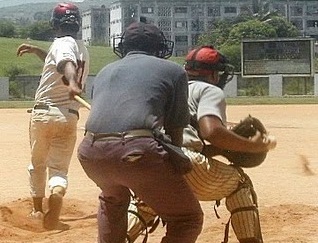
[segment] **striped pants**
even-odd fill
[[[231,214],[231,220],[232,226],[237,238],[241,243],[246,242],[263,242],[262,238],[258,212],[256,195],[254,190],[253,185],[248,176],[244,173],[242,169],[224,163],[212,158],[208,158],[201,154],[185,148],[183,150],[193,163],[193,167],[192,171],[184,176],[187,182],[196,196],[201,201],[211,201],[225,199],[226,206]]]
[[[184,153],[189,157],[193,164],[193,168],[192,171],[184,176],[187,182],[198,199],[200,201],[215,201],[225,199],[225,203],[227,208],[231,214],[231,223],[235,234],[240,243],[250,242],[251,243],[263,243],[260,225],[255,192],[251,181],[241,168],[237,168],[212,158],[208,158],[201,154],[185,148],[183,148]],[[133,230],[137,228],[130,225],[128,235],[132,235],[138,233]],[[139,213],[145,213],[143,208]],[[131,215],[130,217],[135,217]]]

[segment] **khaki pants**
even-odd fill
[[[60,186],[66,189],[68,185],[67,175],[69,166],[76,141],[77,131],[77,124],[78,118],[76,114],[68,112],[68,109],[60,109],[56,107],[51,107],[47,110],[40,109],[32,111],[29,130],[31,151],[31,162],[28,167],[30,183],[30,192],[32,197],[45,197],[45,191],[47,178],[48,176],[48,184],[50,189],[56,186]]]

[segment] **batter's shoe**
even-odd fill
[[[52,194],[51,194],[48,201],[48,210],[45,214],[43,220],[43,226],[45,229],[52,230],[56,229],[59,223],[59,218],[62,206],[63,199],[63,195],[56,193]]]
[[[38,220],[42,220],[44,215],[45,214],[41,211],[36,211],[34,208],[28,216],[28,218]]]

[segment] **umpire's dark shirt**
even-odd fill
[[[185,70],[179,65],[170,61],[162,59],[140,52],[131,52],[122,59],[108,65],[101,70],[96,77],[93,84],[92,107],[86,125],[86,129],[91,132],[100,133],[121,132],[136,129],[150,129],[163,126],[167,128],[173,128],[184,127],[188,124],[189,116],[187,98],[188,87],[187,82],[187,76]]]

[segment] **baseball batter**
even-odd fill
[[[47,178],[48,176],[48,185],[51,192],[48,203],[48,210],[45,214],[43,220],[43,226],[48,229],[54,229],[58,226],[59,216],[62,205],[62,199],[68,186],[68,180],[67,176],[70,162],[76,140],[79,103],[72,99],[75,95],[80,94],[88,73],[88,52],[82,41],[76,39],[76,35],[79,30],[81,23],[81,18],[79,10],[74,4],[68,3],[61,3],[54,8],[50,22],[56,33],[56,38],[47,52],[36,46],[26,44],[22,44],[17,51],[17,55],[21,56],[26,53],[34,53],[45,62],[37,90],[35,96],[35,104],[32,111],[30,122],[30,130],[31,162],[28,168],[30,179],[30,192],[33,199],[33,209],[30,215],[33,218],[41,218],[44,212],[42,204],[45,193]]]
[[[183,150],[190,157],[193,164],[193,170],[184,176],[198,199],[201,201],[218,201],[225,199],[226,206],[231,214],[231,223],[237,238],[240,243],[263,243],[257,204],[256,195],[250,178],[245,174],[241,168],[226,164],[210,157],[207,157],[202,154],[208,148],[208,144],[212,145],[218,150],[227,150],[256,153],[268,151],[268,141],[264,141],[259,134],[255,135],[252,139],[245,138],[237,135],[226,127],[226,105],[224,92],[222,90],[226,82],[219,79],[219,72],[226,72],[229,67],[224,56],[211,46],[203,46],[189,52],[186,58],[185,68],[189,76],[189,95],[188,102],[192,119],[191,124],[184,130],[184,139]],[[128,235],[132,242],[136,239],[136,235],[140,234],[146,227],[139,218],[133,214],[130,214],[130,224]],[[139,215],[147,219],[147,223],[151,225],[156,215],[152,209],[146,209],[143,204],[138,211]],[[227,235],[223,241],[227,243]],[[219,154],[216,150],[214,154]],[[136,203],[138,209],[138,200]],[[141,229],[141,225],[145,226]]]

